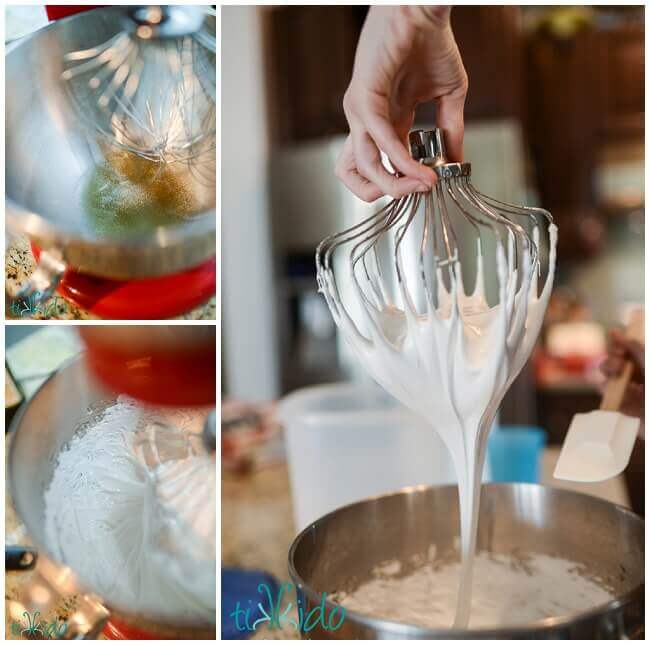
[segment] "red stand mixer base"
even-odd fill
[[[111,618],[105,625],[102,633],[107,639],[116,640],[160,640],[160,636],[153,633],[140,630],[119,622],[118,620]]]
[[[110,319],[162,319],[180,315],[202,304],[216,293],[216,258],[212,258],[199,266],[184,272],[162,277],[121,281],[90,276],[70,269],[66,271],[57,289],[58,294],[78,307],[100,317]],[[40,250],[35,244],[31,243],[32,252],[38,262]]]
[[[140,629],[131,625],[122,622],[118,619],[111,617],[104,627],[103,634],[107,639],[116,640],[178,640],[179,637],[178,630],[168,631],[165,633],[156,633]],[[186,634],[187,640],[216,640],[216,628],[213,634],[207,630],[196,633],[190,633]]]

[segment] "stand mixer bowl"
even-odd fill
[[[96,611],[97,603],[86,603],[85,592],[94,592],[83,588],[74,579],[74,572],[55,560],[48,546],[45,525],[44,494],[52,478],[58,453],[72,437],[81,419],[87,416],[90,407],[100,409],[115,401],[115,394],[106,390],[93,378],[82,355],[61,369],[48,379],[14,418],[11,428],[13,434],[8,462],[8,480],[14,506],[39,552],[38,566],[51,588],[50,593],[69,594],[73,578],[73,591],[80,594],[81,613],[87,608],[88,614],[66,631],[65,638],[79,638],[74,629],[79,623],[85,631],[82,636],[98,632],[94,624],[102,615],[101,611]],[[118,631],[133,631],[148,634],[147,638],[215,639],[216,631],[216,614],[214,624],[204,624],[171,622],[163,616],[153,616],[137,614],[122,607],[110,606],[99,599],[111,612],[110,620],[120,627]],[[46,595],[34,593],[30,599],[51,601]],[[39,609],[44,616],[46,607],[24,607],[31,611]]]
[[[6,207],[7,229],[10,233],[27,236],[45,252],[54,251],[64,265],[89,275],[120,280],[168,275],[197,266],[214,255],[216,246],[215,232],[216,176],[214,155],[202,161],[202,168],[188,168],[186,189],[193,199],[192,213],[183,219],[130,234],[122,229],[108,233],[90,222],[85,193],[90,177],[111,151],[110,142],[105,141],[82,122],[61,77],[64,70],[64,54],[103,44],[123,29],[123,8],[113,7],[85,12],[56,22],[8,46],[5,63],[6,83],[8,88],[6,110]],[[88,88],[88,102],[98,100]]]
[[[347,611],[340,628],[330,632],[320,626],[330,624],[328,616],[337,605],[325,600],[325,618],[302,638],[323,639],[484,639],[642,638],[644,624],[644,521],[624,508],[591,496],[534,484],[485,484],[482,491],[477,550],[506,555],[516,550],[552,555],[586,565],[588,570],[608,582],[616,592],[616,598],[608,603],[573,615],[541,620],[527,625],[464,630],[432,629],[402,624]],[[319,519],[296,537],[289,552],[289,571],[294,582],[301,591],[304,615],[322,603],[322,593],[353,590],[371,578],[375,566],[395,559],[404,564],[415,556],[426,558],[432,544],[438,552],[452,549],[458,537],[458,495],[456,486],[427,487],[421,486],[366,500],[341,508]],[[340,611],[330,621],[338,625]]]

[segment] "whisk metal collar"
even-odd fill
[[[456,177],[467,177],[471,175],[471,164],[467,163],[448,162],[447,160],[444,139],[444,134],[442,130],[438,128],[430,130],[414,130],[409,133],[409,143],[411,156],[425,165],[432,167],[438,176],[444,179]]]
[[[434,166],[433,169],[438,176],[443,179],[447,179],[457,177],[471,177],[471,164],[468,162],[459,163],[453,162],[455,163],[447,163]]]
[[[409,141],[412,157],[416,160],[421,160],[426,163],[430,159],[432,165],[443,164],[447,162],[443,133],[438,127],[432,130],[414,130],[409,133]]]

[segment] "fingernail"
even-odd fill
[[[415,192],[429,192],[431,189],[431,187],[426,185],[422,183],[418,183],[415,189]]]

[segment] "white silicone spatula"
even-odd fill
[[[618,412],[633,371],[633,364],[627,360],[620,375],[608,381],[599,410],[575,415],[568,430],[554,473],[554,478],[580,482],[598,482],[614,477],[623,471],[629,462],[640,425],[640,419],[627,416]],[[626,330],[626,337],[643,342],[644,332],[644,316],[642,311],[634,313]]]

